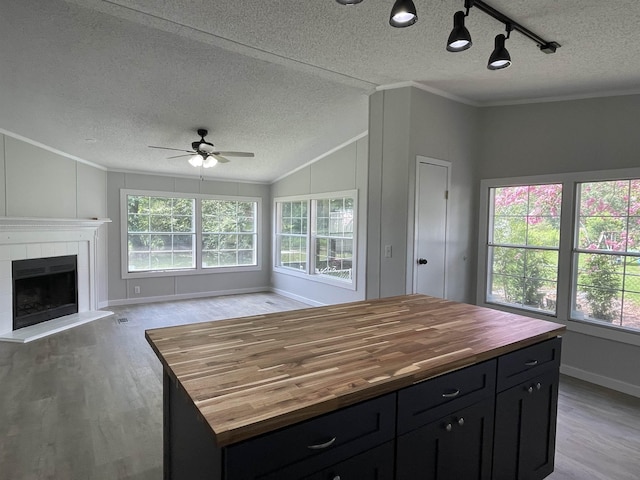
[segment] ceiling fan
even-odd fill
[[[218,163],[228,163],[230,160],[225,157],[254,157],[254,153],[247,152],[227,151],[218,151],[214,148],[214,144],[205,140],[205,136],[209,133],[207,129],[198,129],[197,134],[201,137],[199,141],[195,141],[191,143],[192,150],[187,150],[156,146],[148,146],[151,148],[176,151],[182,152],[186,152],[186,154],[169,157],[170,159],[191,156],[189,162],[192,166],[197,167],[209,168],[214,166]]]

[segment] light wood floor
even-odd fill
[[[162,393],[160,364],[144,339],[144,329],[301,308],[306,305],[272,294],[267,293],[112,308],[115,315],[24,345],[0,343],[0,480],[52,479],[69,480],[99,479],[162,480]],[[556,470],[548,480],[640,480],[640,400],[563,376],[560,388]]]

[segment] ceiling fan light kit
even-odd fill
[[[185,155],[178,155],[167,158],[171,159],[189,156],[188,163],[194,167],[199,168],[209,168],[213,167],[219,163],[228,163],[230,160],[225,157],[240,157],[251,158],[255,156],[254,153],[249,152],[227,151],[216,151],[214,144],[205,140],[205,136],[209,133],[207,129],[198,129],[197,134],[201,137],[199,141],[195,141],[191,143],[192,150],[185,150],[167,147],[153,146],[148,146],[151,148],[181,152],[185,152]]]
[[[537,44],[538,48],[544,53],[550,54],[555,52],[561,46],[558,42],[546,40],[481,0],[464,0],[464,6],[467,12],[459,11],[454,14],[454,26],[448,38],[446,49],[451,52],[459,52],[469,49],[472,45],[471,35],[465,26],[465,17],[469,15],[470,8],[474,7],[505,25],[508,34],[495,36],[495,47],[486,66],[490,70],[499,70],[511,66],[511,58],[504,45],[505,41],[512,30],[517,31]],[[412,0],[396,0],[392,8],[389,22],[393,27],[402,28],[415,24],[417,20],[417,10]],[[353,5],[363,0],[335,0],[342,5]]]

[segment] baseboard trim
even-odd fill
[[[304,303],[313,306],[325,306],[325,303],[318,302],[314,300],[286,291],[272,287],[268,290],[273,293]]]
[[[561,373],[582,380],[620,392],[640,398],[640,386],[614,379],[608,377],[567,365],[561,365],[560,370]]]
[[[110,300],[106,303],[108,307],[115,306],[121,306],[139,304],[154,303],[202,298],[241,294],[268,292],[271,291],[270,287],[256,287],[254,288],[250,288],[227,290],[219,291],[199,292],[183,294],[165,295],[161,296],[145,297],[121,299]]]

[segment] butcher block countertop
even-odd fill
[[[490,309],[419,295],[395,297],[157,329],[147,330],[145,336],[162,363],[166,372],[193,401],[198,411],[211,428],[218,445],[222,447],[408,386],[421,381],[486,360],[559,335],[566,329],[563,325]]]

